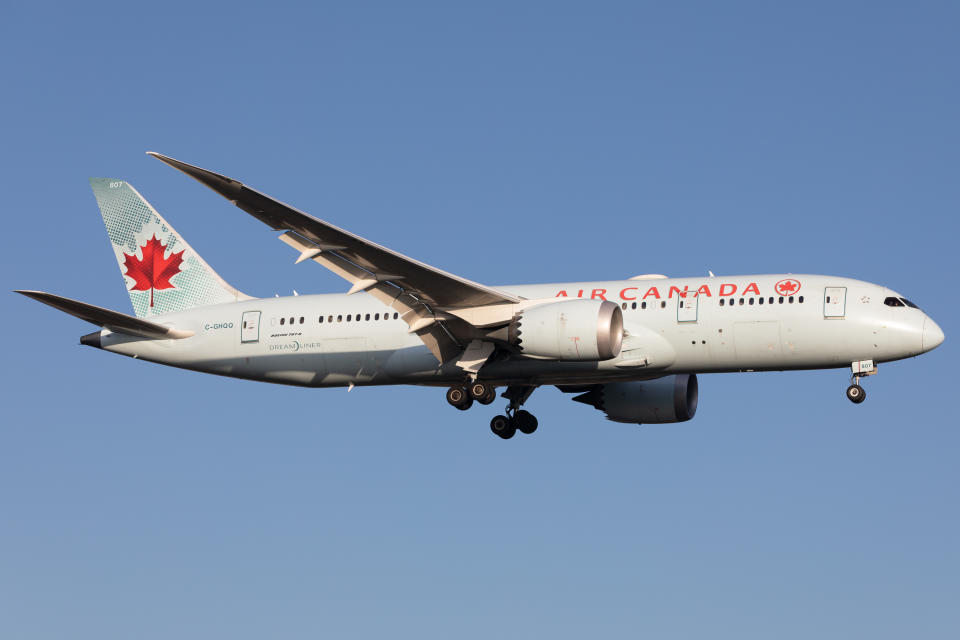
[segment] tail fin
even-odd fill
[[[181,237],[133,187],[124,181],[105,178],[91,178],[90,182],[96,198],[137,318],[178,311],[193,307],[250,299],[222,279]]]

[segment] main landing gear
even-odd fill
[[[853,362],[851,366],[852,371],[851,384],[846,391],[846,395],[849,400],[856,404],[860,404],[865,400],[866,396],[865,390],[860,386],[860,378],[877,374],[877,369],[872,360]]]
[[[525,410],[520,410],[512,411],[509,407],[507,410],[508,415],[498,415],[493,418],[490,423],[491,431],[495,434],[504,439],[509,439],[513,437],[517,431],[528,435],[534,433],[538,426],[538,421],[535,416]]]
[[[532,386],[509,386],[502,395],[510,401],[504,415],[495,416],[490,423],[491,431],[503,439],[511,439],[518,431],[525,434],[531,434],[535,432],[538,426],[537,418],[527,411],[520,408],[536,387]],[[475,401],[485,405],[491,404],[496,397],[496,389],[491,385],[475,381],[467,387],[455,386],[449,388],[446,393],[446,398],[449,404],[460,410],[469,409]]]
[[[466,388],[459,386],[454,386],[449,388],[446,393],[447,402],[457,409],[466,410],[470,408],[475,401],[486,406],[490,404],[496,399],[496,391],[495,387],[479,382],[474,382]]]

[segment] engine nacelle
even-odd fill
[[[576,401],[591,405],[605,412],[608,419],[616,422],[649,424],[683,422],[692,419],[696,412],[698,400],[698,382],[695,374],[669,375],[655,380],[610,383],[597,386],[590,391],[574,398]]]
[[[623,338],[623,318],[620,306],[610,301],[591,299],[576,299],[539,305],[523,310],[515,316],[509,327],[509,342],[520,349],[523,354],[545,357],[568,361],[599,361],[611,359],[619,355]]]

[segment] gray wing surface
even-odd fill
[[[460,353],[473,334],[473,327],[456,317],[443,312],[444,308],[451,309],[517,303],[520,299],[512,295],[459,277],[400,254],[296,209],[255,190],[236,180],[154,152],[148,154],[199,181],[275,230],[285,231],[280,240],[301,252],[298,261],[311,260],[319,263],[353,284],[349,292],[367,291],[383,302],[399,310],[413,333],[418,334],[442,363]]]

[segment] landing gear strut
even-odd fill
[[[851,384],[846,391],[846,395],[849,400],[856,404],[860,404],[865,400],[866,396],[865,390],[860,386],[860,378],[877,374],[877,369],[872,360],[853,362],[851,366],[852,371]]]

